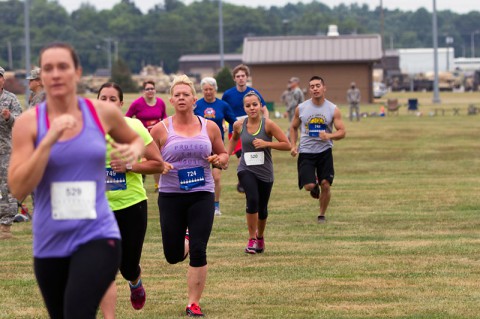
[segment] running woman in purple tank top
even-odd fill
[[[99,101],[89,101],[77,96],[76,87],[81,75],[79,59],[72,47],[64,43],[52,43],[41,50],[39,63],[46,94],[46,102],[25,112],[18,119],[13,129],[13,149],[9,169],[9,184],[13,195],[21,200],[35,189],[37,206],[33,223],[34,269],[37,281],[49,314],[50,318],[85,318],[94,319],[101,299],[110,284],[115,278],[120,263],[120,234],[114,217],[108,205],[105,193],[105,156],[106,148],[105,133],[114,138],[112,156],[133,164],[143,153],[143,140],[126,124],[120,111],[112,104]]]
[[[174,79],[170,92],[171,96],[170,103],[174,106],[175,112],[172,116],[155,125],[151,133],[161,152],[164,160],[164,170],[159,181],[159,194],[158,201],[164,254],[168,263],[174,264],[183,261],[187,256],[187,250],[184,246],[187,228],[189,232],[189,249],[190,259],[187,277],[188,293],[188,302],[185,313],[189,316],[204,316],[198,304],[206,283],[207,267],[206,249],[213,223],[214,213],[214,183],[210,170],[210,164],[226,169],[228,162],[228,158],[219,129],[216,124],[194,115],[193,108],[197,98],[192,82],[187,76],[183,75]]]

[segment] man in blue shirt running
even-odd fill
[[[236,84],[236,86],[231,88],[223,93],[222,100],[228,103],[232,109],[234,114],[237,118],[237,120],[241,119],[247,116],[243,104],[243,99],[246,94],[251,91],[254,91],[260,98],[262,106],[261,110],[263,114],[263,117],[268,118],[269,114],[268,109],[265,102],[263,98],[259,92],[253,88],[247,86],[247,80],[250,75],[250,71],[248,67],[244,64],[240,64],[233,69],[232,73],[234,81]],[[240,139],[235,147],[234,152],[238,159],[241,157],[241,142]],[[231,137],[233,129],[233,125],[229,125],[229,140]],[[244,192],[240,184],[237,184],[237,190],[242,193]]]

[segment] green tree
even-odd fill
[[[112,66],[112,73],[110,81],[117,83],[122,89],[126,93],[133,93],[138,92],[138,88],[137,84],[133,81],[129,67],[123,59],[119,58]]]
[[[218,87],[218,92],[224,92],[228,89],[236,85],[235,84],[235,83],[232,76],[231,71],[228,67],[224,67],[219,71],[215,77]]]

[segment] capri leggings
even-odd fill
[[[258,179],[255,174],[247,170],[243,170],[238,172],[238,178],[241,184],[245,191],[246,197],[246,213],[250,214],[254,214],[258,212],[258,216],[259,220],[263,220],[267,219],[268,215],[268,204],[271,192],[273,186],[273,182],[265,182]]]
[[[124,279],[131,281],[135,281],[140,275],[141,270],[139,265],[142,252],[145,235],[147,227],[147,201],[145,200],[121,210],[114,211],[115,216],[119,227],[122,239],[121,247],[122,249],[122,257],[120,267],[120,271]]]
[[[36,278],[47,308],[50,318],[55,319],[67,318],[72,319],[95,319],[98,306],[105,292],[115,278],[120,262],[121,256],[120,239],[102,239],[88,242],[80,246],[70,257],[58,258],[34,258],[34,269]]]
[[[189,248],[190,260],[189,265],[193,267],[202,267],[207,265],[206,250],[212,227],[214,218],[214,193],[201,191],[202,192],[180,193],[159,193],[158,201],[158,205],[160,213],[160,221],[164,254],[168,263],[174,264],[185,260],[184,251],[185,234],[188,227],[189,233]]]

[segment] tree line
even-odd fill
[[[181,55],[215,53],[219,51],[218,32],[218,0],[199,0],[188,5],[178,0],[165,0],[156,5],[145,14],[140,11],[131,0],[124,0],[107,10],[98,10],[90,4],[84,4],[70,14],[58,2],[45,0],[30,0],[30,30],[32,65],[37,64],[38,53],[42,46],[53,41],[63,41],[71,43],[78,50],[85,73],[91,73],[100,68],[108,68],[109,54],[112,59],[121,58],[133,72],[137,72],[146,64],[162,65],[166,72],[175,72],[178,67],[178,60]],[[432,47],[432,13],[423,8],[413,11],[407,11],[383,9],[383,21],[380,7],[371,8],[367,5],[352,4],[330,7],[316,0],[309,3],[288,4],[282,7],[278,6],[251,8],[222,2],[223,15],[224,53],[241,53],[244,36],[309,35],[326,34],[329,24],[337,24],[340,34],[357,34],[380,33],[383,28],[384,48],[401,48]],[[25,66],[24,15],[24,2],[17,0],[0,1],[0,65],[20,69]],[[445,46],[446,37],[452,37],[456,56],[471,56],[471,36],[477,37],[476,55],[480,53],[479,11],[460,14],[447,10],[437,12],[439,46]]]

